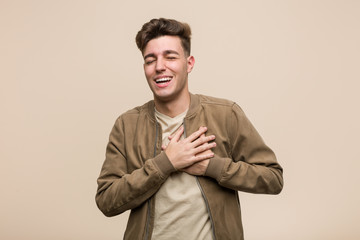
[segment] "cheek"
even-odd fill
[[[179,74],[180,73],[186,72],[187,70],[187,66],[183,65],[184,64],[179,64],[175,62],[173,63],[168,63],[166,67],[173,72],[175,72]]]
[[[147,79],[151,77],[153,72],[151,69],[152,68],[146,67],[145,66],[144,71],[145,75]]]

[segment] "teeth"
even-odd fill
[[[156,80],[156,83],[161,83],[170,81],[172,79],[169,77],[165,78],[161,78]]]

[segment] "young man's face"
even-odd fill
[[[155,39],[150,40],[146,46],[143,53],[145,63],[144,64],[144,70],[146,78],[154,96],[154,99],[163,102],[167,102],[175,100],[180,100],[184,97],[187,98],[189,93],[188,88],[188,73],[190,73],[195,63],[193,56],[186,56],[182,47],[180,38],[176,36],[162,36]]]

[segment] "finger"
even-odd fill
[[[180,128],[184,129],[184,126],[183,125],[179,125],[181,126],[174,132],[168,136],[168,137],[170,141],[173,137],[174,139],[175,134],[180,130],[182,129]]]
[[[200,127],[199,130],[198,130],[193,133],[188,137],[185,139],[189,142],[192,142],[198,138],[207,131],[207,128],[205,127]]]
[[[195,156],[194,155],[193,163],[196,163],[204,160],[213,158],[214,157],[214,153],[211,151],[210,151],[207,153],[199,154]]]
[[[192,142],[192,146],[195,147],[199,146],[205,143],[209,143],[211,141],[215,139],[215,135],[206,136],[201,135],[201,137],[200,137],[194,141]]]
[[[200,153],[202,153],[206,151],[209,150],[211,151],[210,155],[214,153],[212,153],[211,148],[212,148],[216,147],[216,143],[214,142],[210,143],[205,143],[199,146],[194,149],[194,154],[197,155]],[[209,153],[205,153],[204,155],[208,154]],[[204,154],[200,154],[202,155]]]
[[[169,138],[172,142],[173,140],[177,142],[181,138],[181,134],[182,135],[184,131],[184,127],[181,125],[177,131],[175,133],[171,138],[171,140],[169,135]]]
[[[174,136],[176,133],[176,131],[167,137],[169,138],[167,139],[171,140]],[[178,128],[177,132],[179,130]]]
[[[206,137],[205,133],[204,133],[200,135],[196,140],[192,142],[192,146],[195,148],[197,146],[203,144],[201,142],[205,139],[203,139],[199,141],[197,141],[201,138],[202,138]]]

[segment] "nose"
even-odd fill
[[[157,72],[161,72],[165,70],[165,62],[162,58],[158,58],[160,59],[157,59],[156,64],[156,70]]]

